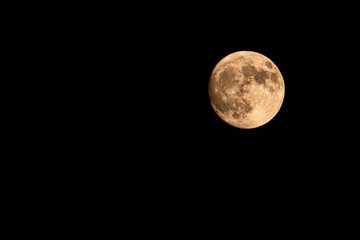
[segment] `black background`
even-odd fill
[[[313,216],[328,216],[333,203],[342,197],[345,203],[339,209],[355,198],[353,184],[358,180],[356,164],[356,138],[357,110],[356,75],[357,37],[352,6],[327,5],[319,7],[303,3],[302,5],[265,3],[241,4],[175,5],[137,3],[133,6],[99,6],[95,3],[80,4],[76,6],[49,6],[45,12],[39,5],[40,14],[29,11],[29,18],[20,20],[19,28],[12,28],[21,36],[15,36],[14,59],[24,64],[13,72],[25,75],[15,82],[25,94],[15,111],[20,113],[15,122],[20,131],[12,136],[28,148],[15,149],[14,154],[26,154],[26,163],[19,163],[19,167],[30,173],[29,179],[38,179],[38,183],[28,182],[30,191],[37,187],[46,195],[79,209],[79,215],[94,217],[91,204],[109,212],[125,209],[131,212],[128,223],[140,221],[150,225],[157,216],[165,220],[180,215],[188,222],[209,219],[226,212],[249,210],[253,219],[258,218],[252,211],[268,217],[265,221],[272,222],[282,209],[282,220],[301,215],[309,222]],[[285,99],[279,112],[270,122],[256,129],[244,130],[233,127],[222,121],[211,108],[208,96],[208,82],[212,70],[219,61],[228,54],[244,50],[258,52],[270,58],[280,70],[285,82]],[[40,160],[28,161],[32,157]]]

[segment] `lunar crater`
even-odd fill
[[[266,61],[265,64],[265,66],[269,68],[270,69],[272,69],[272,64],[268,61]]]

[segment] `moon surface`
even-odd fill
[[[211,106],[219,117],[227,123],[235,127],[243,129],[249,129],[256,128],[265,124],[275,117],[282,105],[285,93],[285,86],[283,78],[277,66],[268,58],[260,53],[249,51],[240,51],[229,54],[219,61],[212,71],[209,82],[209,95]]]

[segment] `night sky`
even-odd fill
[[[352,200],[356,208],[359,177],[358,158],[358,117],[359,47],[357,7],[334,1],[317,6],[303,2],[245,1],[229,2],[209,1],[202,3],[136,1],[131,3],[88,1],[65,4],[15,3],[14,13],[4,17],[4,25],[12,31],[2,34],[14,44],[4,44],[4,50],[10,50],[11,58],[3,58],[10,68],[10,78],[3,74],[4,82],[14,84],[13,90],[3,86],[5,108],[11,108],[11,113],[3,112],[4,118],[13,121],[13,125],[3,125],[4,129],[10,131],[11,138],[5,138],[4,163],[14,164],[13,171],[5,165],[4,186],[12,191],[4,197],[15,201],[16,207],[6,205],[14,217],[27,225],[36,218],[44,219],[52,226],[60,227],[55,233],[78,229],[81,234],[98,230],[102,235],[112,228],[119,234],[157,236],[182,235],[203,237],[218,230],[218,239],[227,239],[224,234],[233,231],[236,237],[244,236],[243,229],[250,231],[251,237],[260,232],[270,236],[286,235],[284,229],[298,235],[308,229],[319,229],[321,236],[327,231],[320,228],[321,223],[334,230],[326,221],[337,224],[357,216],[351,205]],[[212,70],[222,58],[236,51],[253,51],[264,55],[274,62],[282,74],[285,85],[285,96],[281,109],[274,118],[264,125],[254,129],[238,129],[222,121],[211,107],[208,94],[208,84]],[[100,223],[106,226],[105,231],[99,228]],[[353,220],[347,227],[357,224]],[[16,187],[10,185],[18,180]]]

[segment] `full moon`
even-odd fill
[[[219,61],[212,71],[209,82],[209,95],[211,106],[220,118],[227,123],[235,127],[243,129],[250,129],[259,127],[265,124],[275,117],[282,105],[285,93],[285,86],[283,78],[277,66],[268,58],[260,53],[249,51],[240,51],[229,54]]]

